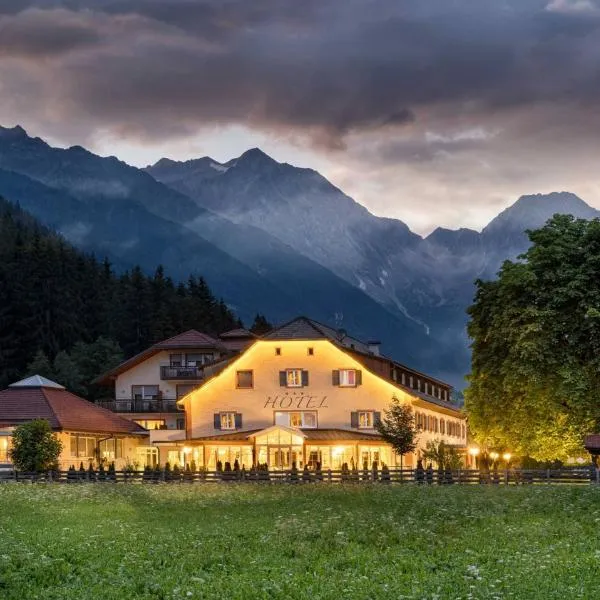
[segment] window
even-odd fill
[[[193,390],[199,384],[177,384],[176,387],[176,397],[178,400],[182,398]]]
[[[356,387],[362,384],[362,371],[354,369],[341,369],[332,371],[332,383],[334,386],[345,387]]]
[[[302,387],[302,370],[298,369],[291,369],[286,371],[286,383],[287,387]]]
[[[236,384],[237,388],[244,389],[249,389],[253,388],[253,370],[243,370],[241,371],[237,371],[236,376]]]
[[[176,423],[176,429],[180,430],[184,430],[185,428],[185,419],[184,417],[182,418],[177,418]]]
[[[279,375],[280,377],[280,386],[285,387],[306,387],[309,383],[309,375],[308,371],[300,369],[287,369],[284,371],[280,371]]]
[[[186,366],[202,366],[202,365],[212,361],[214,357],[213,353],[190,353],[186,355]]]
[[[99,449],[100,457],[106,459],[110,461],[120,458],[122,458],[123,454],[123,448],[122,450],[123,443],[121,439],[116,439],[112,439],[104,440],[99,443]]]
[[[227,412],[225,413],[220,413],[220,429],[225,430],[236,430],[235,417],[235,413],[231,412]]]
[[[302,428],[317,428],[317,411],[277,411],[275,414],[275,424],[278,425]]]
[[[182,354],[171,354],[170,357],[170,366],[173,367],[181,367],[182,365]]]
[[[133,421],[148,430],[153,430],[164,429],[166,428],[166,424],[164,419],[137,419]]]
[[[441,419],[440,422],[440,432],[441,434],[445,434],[446,430],[445,427],[445,423],[444,419]]]
[[[228,430],[230,431],[242,429],[242,414],[234,411],[222,411],[214,414],[214,429],[219,430]]]
[[[355,387],[357,384],[356,370],[352,369],[341,369],[340,372],[340,387]]]
[[[148,466],[155,467],[158,463],[158,448],[147,446],[138,446],[136,449],[136,453],[137,461],[143,466]]]
[[[70,456],[73,458],[88,458],[92,459],[95,458],[96,452],[96,439],[92,437],[81,436],[75,435],[71,435],[70,440]]]
[[[369,429],[374,427],[374,413],[371,411],[358,411],[358,428],[367,428]]]
[[[314,348],[310,347],[307,350],[307,352],[309,356],[313,356],[314,354]]]
[[[0,436],[0,463],[6,463],[10,462],[10,455],[9,457],[11,446],[11,437],[3,435],[4,436]]]
[[[132,396],[134,400],[157,400],[159,393],[159,385],[132,385]]]
[[[280,356],[281,354],[281,349],[280,347],[276,347],[275,350],[275,355]]]

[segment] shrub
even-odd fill
[[[11,458],[17,470],[32,472],[40,472],[49,470],[57,461],[63,448],[62,444],[55,436],[47,420],[43,419],[36,419],[16,427],[12,435],[12,443]]]
[[[87,472],[87,476],[88,480],[93,482],[96,481],[96,472],[95,470],[92,462],[90,462],[88,468]]]

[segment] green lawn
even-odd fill
[[[237,485],[53,485],[0,484],[0,598],[6,600],[181,598],[267,599],[482,598],[552,599],[597,598],[600,593],[600,487],[436,487]]]

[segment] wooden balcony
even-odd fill
[[[195,366],[160,366],[160,374],[161,380],[193,380],[200,381],[203,377],[203,368]]]
[[[104,401],[98,401],[97,404],[102,407],[117,413],[179,413],[184,411],[178,407],[175,399],[170,399],[158,398],[156,399],[119,399]]]

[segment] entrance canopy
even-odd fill
[[[283,445],[287,446],[292,445],[303,445],[306,436],[301,430],[279,425],[275,425],[250,434],[248,438],[256,443],[256,445]]]

